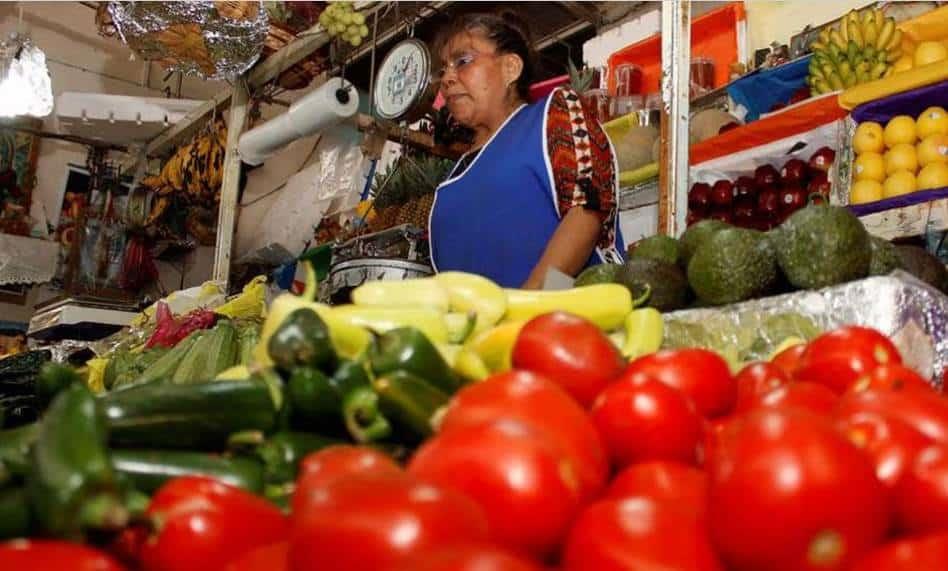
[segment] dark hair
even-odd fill
[[[514,54],[520,57],[523,62],[523,69],[515,85],[518,96],[524,101],[528,101],[530,85],[534,82],[535,72],[535,65],[530,33],[526,25],[520,17],[511,11],[505,10],[496,13],[470,13],[459,15],[444,29],[439,34],[435,42],[435,51],[440,57],[440,51],[452,38],[461,33],[480,32],[486,39],[495,43],[498,54]]]

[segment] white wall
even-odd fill
[[[0,33],[5,35],[17,30],[20,8],[23,16],[18,30],[28,35],[45,52],[50,73],[54,97],[65,91],[91,92],[124,95],[162,97],[164,69],[130,57],[132,53],[118,38],[104,38],[98,35],[94,20],[95,11],[76,2],[2,2],[0,6]],[[85,164],[87,148],[81,145],[48,139],[40,141],[36,186],[33,190],[31,216],[39,220],[45,219],[44,213],[58,212],[62,198],[61,194],[65,181],[67,163]],[[180,94],[183,98],[206,99],[221,89],[223,84],[185,77]],[[11,315],[10,319],[27,320],[32,313],[32,305],[51,294],[48,289],[33,288],[26,306],[0,305],[0,314]],[[57,131],[55,112],[44,120],[43,130]],[[168,81],[174,95],[177,90],[177,75]]]

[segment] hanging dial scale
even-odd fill
[[[374,98],[377,115],[386,120],[403,120],[411,122],[422,117],[430,108],[435,96],[435,89],[431,79],[431,57],[429,51],[424,43],[415,39],[407,39],[394,46],[384,59],[377,73],[374,89]]]

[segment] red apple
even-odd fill
[[[732,218],[735,225],[747,228],[752,228],[755,220],[756,213],[754,204],[748,200],[744,200],[734,205]]]
[[[711,190],[711,202],[713,207],[727,207],[731,205],[734,197],[734,189],[733,185],[730,181],[722,179],[715,182]]]
[[[799,159],[795,158],[787,161],[781,170],[781,175],[782,181],[786,184],[794,184],[802,187],[806,184],[807,170],[807,164]]]
[[[835,152],[832,148],[826,147],[822,147],[815,152],[809,159],[809,166],[813,169],[820,170],[826,172],[830,169],[835,157]]]
[[[759,213],[755,215],[755,229],[765,232],[777,226],[778,222],[776,215],[768,215]]]
[[[780,190],[778,197],[781,212],[786,213],[791,213],[806,205],[806,200],[807,196],[803,189],[796,185],[792,184],[788,184]]]
[[[699,221],[705,218],[704,217],[703,213],[699,212],[689,209],[686,219],[686,225],[690,226]]]
[[[762,188],[759,192],[757,198],[757,212],[764,215],[771,216],[775,215],[779,210],[779,195],[777,190],[772,186],[769,185]]]
[[[752,198],[752,199],[756,198],[757,192],[757,187],[753,178],[748,176],[740,176],[734,183],[735,201],[743,197]]]
[[[754,179],[759,191],[766,186],[773,186],[779,181],[779,174],[773,166],[769,165],[763,165],[755,168]]]
[[[688,196],[688,204],[689,208],[703,213],[707,212],[711,202],[711,187],[708,183],[698,183],[694,184],[689,191]]]
[[[806,188],[808,195],[815,193],[818,193],[826,197],[829,196],[831,189],[831,184],[825,171],[813,171],[811,174],[811,178]]]
[[[719,208],[712,208],[712,209],[708,218],[722,221],[728,223],[732,223],[733,219],[732,213],[730,209],[718,207]]]

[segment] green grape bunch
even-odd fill
[[[354,11],[353,2],[343,1],[335,1],[329,3],[325,10],[319,15],[319,22],[327,31],[331,37],[339,37],[354,47],[358,47],[368,35],[369,31],[364,15]]]

